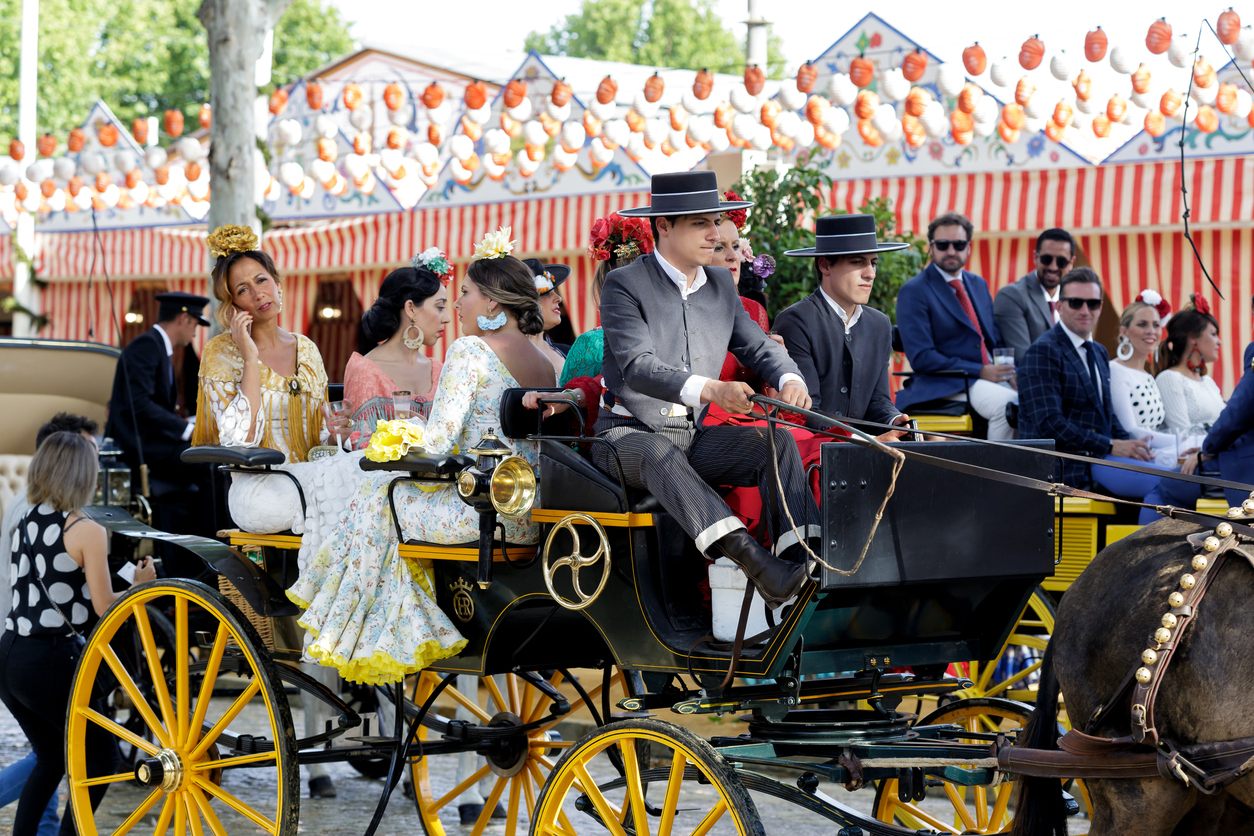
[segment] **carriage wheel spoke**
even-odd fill
[[[144,720],[149,729],[160,742],[163,747],[171,748],[173,743],[170,733],[157,717],[112,647],[103,643],[99,648],[100,654],[130,699],[133,707]],[[155,748],[149,754],[155,754]]]
[[[118,783],[131,780],[135,777],[133,772],[129,772],[78,780],[73,783],[77,787],[87,788]]]
[[[522,781],[522,785],[526,806],[527,813],[529,821],[534,825],[535,821],[535,809],[536,797],[535,788],[533,784],[534,779],[530,768],[520,773],[519,777]]]
[[[521,786],[521,782],[525,780],[525,776],[521,775],[516,775],[509,779],[510,786],[509,799],[507,810],[506,836],[514,836],[518,820],[519,805]]]
[[[983,786],[976,785],[973,789],[973,803],[977,824],[977,829],[981,831],[986,831],[989,825],[988,813],[989,815],[988,804],[987,789]]]
[[[197,810],[196,804],[188,792],[184,791],[181,795],[193,836],[204,836],[204,832],[201,820]]]
[[[193,745],[198,742],[210,703],[228,640],[228,632],[226,623],[219,623],[217,633],[207,661],[201,684],[199,695],[197,699],[194,714],[186,733],[186,745]]]
[[[214,836],[227,836],[227,832],[221,823],[212,807],[210,802],[195,783],[190,783],[187,787],[187,793],[193,800]]]
[[[459,797],[468,789],[484,777],[488,772],[490,768],[486,763],[473,773],[473,774],[435,801],[428,805],[431,810],[437,811],[441,809],[451,801]]]
[[[443,692],[452,698],[461,706],[467,710],[485,724],[489,724],[492,718],[474,701],[461,692],[457,688],[449,687]],[[486,676],[485,679],[491,679]]]
[[[583,792],[591,801],[602,819],[603,826],[607,828],[613,836],[626,836],[625,830],[619,823],[621,814],[605,797],[582,763],[573,764],[573,770],[582,788]]]
[[[213,771],[219,769],[225,769],[258,763],[275,762],[277,758],[277,752],[271,751],[220,759],[214,758],[207,758],[195,763],[191,763],[187,767],[190,771],[199,772]]]
[[[681,752],[677,750],[672,753],[673,757],[668,779],[665,796],[662,805],[662,814],[658,829],[658,836],[670,836],[679,802],[686,763],[686,756]]]
[[[495,783],[471,832],[471,836],[481,836],[490,823],[492,815],[502,795],[506,781],[505,777],[499,777]]]
[[[164,836],[170,826],[176,801],[174,794],[165,794],[163,805],[154,829],[154,836]]]
[[[125,836],[157,803],[164,796],[160,788],[154,788],[149,794],[113,832],[113,836]]]
[[[277,833],[277,825],[247,804],[222,788],[204,779],[194,776],[195,786],[218,799],[241,815],[247,818],[259,827],[269,833]]]
[[[928,827],[943,833],[956,833],[955,828],[951,825],[946,825],[938,819],[925,812],[917,806],[898,803],[896,809],[909,814],[911,818],[909,826],[917,828]]]
[[[572,747],[575,741],[554,740],[550,740],[543,738],[534,738],[530,739],[528,744],[530,748],[537,749],[563,749]]]
[[[177,730],[175,734],[176,740],[181,742],[187,739],[190,690],[188,656],[185,651],[189,646],[188,615],[188,604],[187,599],[180,597],[175,600],[175,632],[176,636],[174,655],[175,671],[176,715]]]
[[[693,831],[693,836],[705,836],[721,818],[727,811],[728,807],[725,799],[720,797],[718,801],[715,805],[706,815]]]
[[[508,703],[500,706],[501,710],[507,710],[513,713],[517,716],[521,716],[521,698],[519,686],[522,677],[512,674],[506,675],[506,682],[508,693]]]
[[[78,712],[81,716],[110,732],[119,738],[147,754],[155,756],[160,750],[158,746],[139,736],[109,718],[90,708],[79,708]]]
[[[236,699],[218,721],[214,725],[201,739],[187,759],[193,761],[200,760],[208,749],[229,726],[252,699],[261,690],[261,682],[260,677],[254,677],[249,685]]]
[[[174,833],[178,836],[187,836],[187,826],[188,824],[186,816],[187,811],[184,801],[185,794],[181,792],[175,792],[171,794],[171,799],[174,809],[174,820],[173,827]]]
[[[970,812],[967,808],[966,800],[955,785],[949,782],[943,782],[944,792],[951,802],[956,816],[961,826],[961,830],[972,831],[977,828],[977,824],[971,817]]]
[[[995,800],[990,819],[991,824],[994,829],[1000,829],[1007,817],[1010,801],[1013,794],[1013,784],[1007,782],[997,787],[995,791]]]
[[[161,666],[161,662],[154,638],[145,603],[139,602],[131,607],[136,628],[140,638],[155,694],[167,729],[171,737],[176,737],[178,725],[170,695]]]
[[[501,691],[493,676],[489,675],[482,678],[485,688],[488,690],[490,698],[496,707],[496,711],[508,711],[512,709],[507,701],[505,696]],[[513,676],[506,673],[507,677]]]
[[[636,748],[634,738],[624,741],[620,741],[618,747],[623,761],[627,791],[627,804],[630,809],[634,830],[637,835],[649,833],[649,825]]]

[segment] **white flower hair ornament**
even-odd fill
[[[414,256],[411,260],[411,266],[416,269],[425,269],[435,274],[446,285],[453,273],[453,268],[444,252],[437,247],[431,247]]]
[[[542,274],[534,277],[535,286],[538,294],[543,295],[553,290],[556,285],[551,274],[546,271]]]
[[[1137,300],[1156,309],[1157,312],[1163,325],[1165,325],[1167,319],[1172,313],[1172,305],[1167,301],[1157,292],[1151,289],[1143,289],[1137,297]]]
[[[502,226],[495,231],[487,234],[476,245],[472,256],[472,260],[500,258],[509,255],[513,252],[516,242],[511,240],[512,226]]]

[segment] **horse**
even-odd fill
[[[1042,674],[1037,706],[1021,742],[1034,749],[1057,749],[1060,688],[1071,724],[1082,729],[1103,705],[1119,695],[1131,672],[1143,665],[1142,656],[1171,606],[1168,601],[1200,550],[1185,538],[1204,530],[1191,523],[1165,518],[1102,550],[1062,598]],[[1224,558],[1167,668],[1157,698],[1154,715],[1160,737],[1176,747],[1254,737],[1254,657],[1247,644],[1254,636],[1254,542],[1245,540]],[[1092,801],[1091,834],[1136,834],[1146,836],[1254,833],[1254,776],[1251,772],[1210,796],[1172,777],[1085,779]],[[1059,779],[1023,778],[1017,808],[1014,836],[1065,836],[1066,826]],[[1116,739],[1131,734],[1131,701],[1126,690],[1088,734]]]

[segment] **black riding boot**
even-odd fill
[[[710,550],[716,554],[727,557],[737,564],[752,582],[769,605],[775,607],[795,596],[809,579],[805,562],[788,562],[774,555],[763,547],[744,529],[738,529],[714,541]]]

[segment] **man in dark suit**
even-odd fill
[[[1053,438],[1057,450],[1104,459],[1145,462],[1153,458],[1146,441],[1132,438],[1115,417],[1111,402],[1109,359],[1105,347],[1090,339],[1102,306],[1102,284],[1096,273],[1086,267],[1069,272],[1060,284],[1059,323],[1030,347],[1019,370],[1020,397],[1019,438]],[[1074,486],[1087,486],[1094,483],[1119,496],[1143,499],[1159,482],[1154,476],[1067,461],[1060,463],[1061,482]]]
[[[609,394],[597,423],[597,432],[614,446],[594,445],[591,452],[598,467],[614,475],[620,465],[627,484],[648,489],[705,554],[727,557],[743,569],[769,604],[780,604],[801,590],[809,577],[802,540],[820,536],[818,509],[807,486],[800,457],[790,433],[775,431],[776,461],[772,461],[769,437],[757,427],[702,426],[701,413],[710,402],[733,414],[749,413],[752,389],[743,382],[718,380],[727,351],[779,391],[781,401],[806,408],[812,403],[796,364],[746,315],[728,269],[710,266],[719,237],[717,223],[722,212],[752,205],[744,202],[721,202],[713,172],[686,172],[653,176],[650,206],[620,212],[627,217],[650,217],[657,250],[609,273],[602,292],[601,317],[605,339],[603,376]],[[754,540],[711,485],[758,486],[771,523],[776,555]],[[775,465],[786,493],[781,502],[776,500]]]
[[[914,375],[897,395],[897,406],[904,410],[932,400],[969,400],[971,408],[988,422],[988,438],[1002,440],[1014,438],[1006,416],[1006,406],[1018,399],[1014,386],[1014,366],[993,364],[993,351],[1000,343],[987,284],[983,278],[964,270],[970,251],[974,225],[959,213],[945,213],[929,223],[928,236],[931,264],[903,285],[898,296],[896,312],[902,343]],[[939,375],[934,372],[959,372],[963,375]]]
[[[1247,357],[1246,372],[1239,381],[1225,407],[1207,434],[1202,446],[1201,456],[1207,458],[1218,458],[1220,476],[1226,480],[1254,484],[1254,374],[1250,374],[1250,361]],[[1240,506],[1242,502],[1254,496],[1234,489],[1225,489],[1225,495],[1231,506]]]
[[[879,253],[906,248],[905,242],[877,242],[873,215],[821,216],[816,223],[816,246],[785,252],[788,256],[813,258],[818,286],[814,293],[778,314],[773,330],[783,338],[789,354],[798,365],[813,400],[812,409],[833,416],[904,425],[909,419],[894,406],[888,385],[889,361],[891,353],[891,322],[885,314],[867,306],[876,274]]]
[[[1074,239],[1065,229],[1051,228],[1038,235],[1035,247],[1035,269],[999,291],[994,301],[995,320],[1003,345],[1014,349],[1016,363],[1021,363],[1027,348],[1059,321],[1056,313],[1059,285],[1063,275],[1074,261],[1075,249]]]

